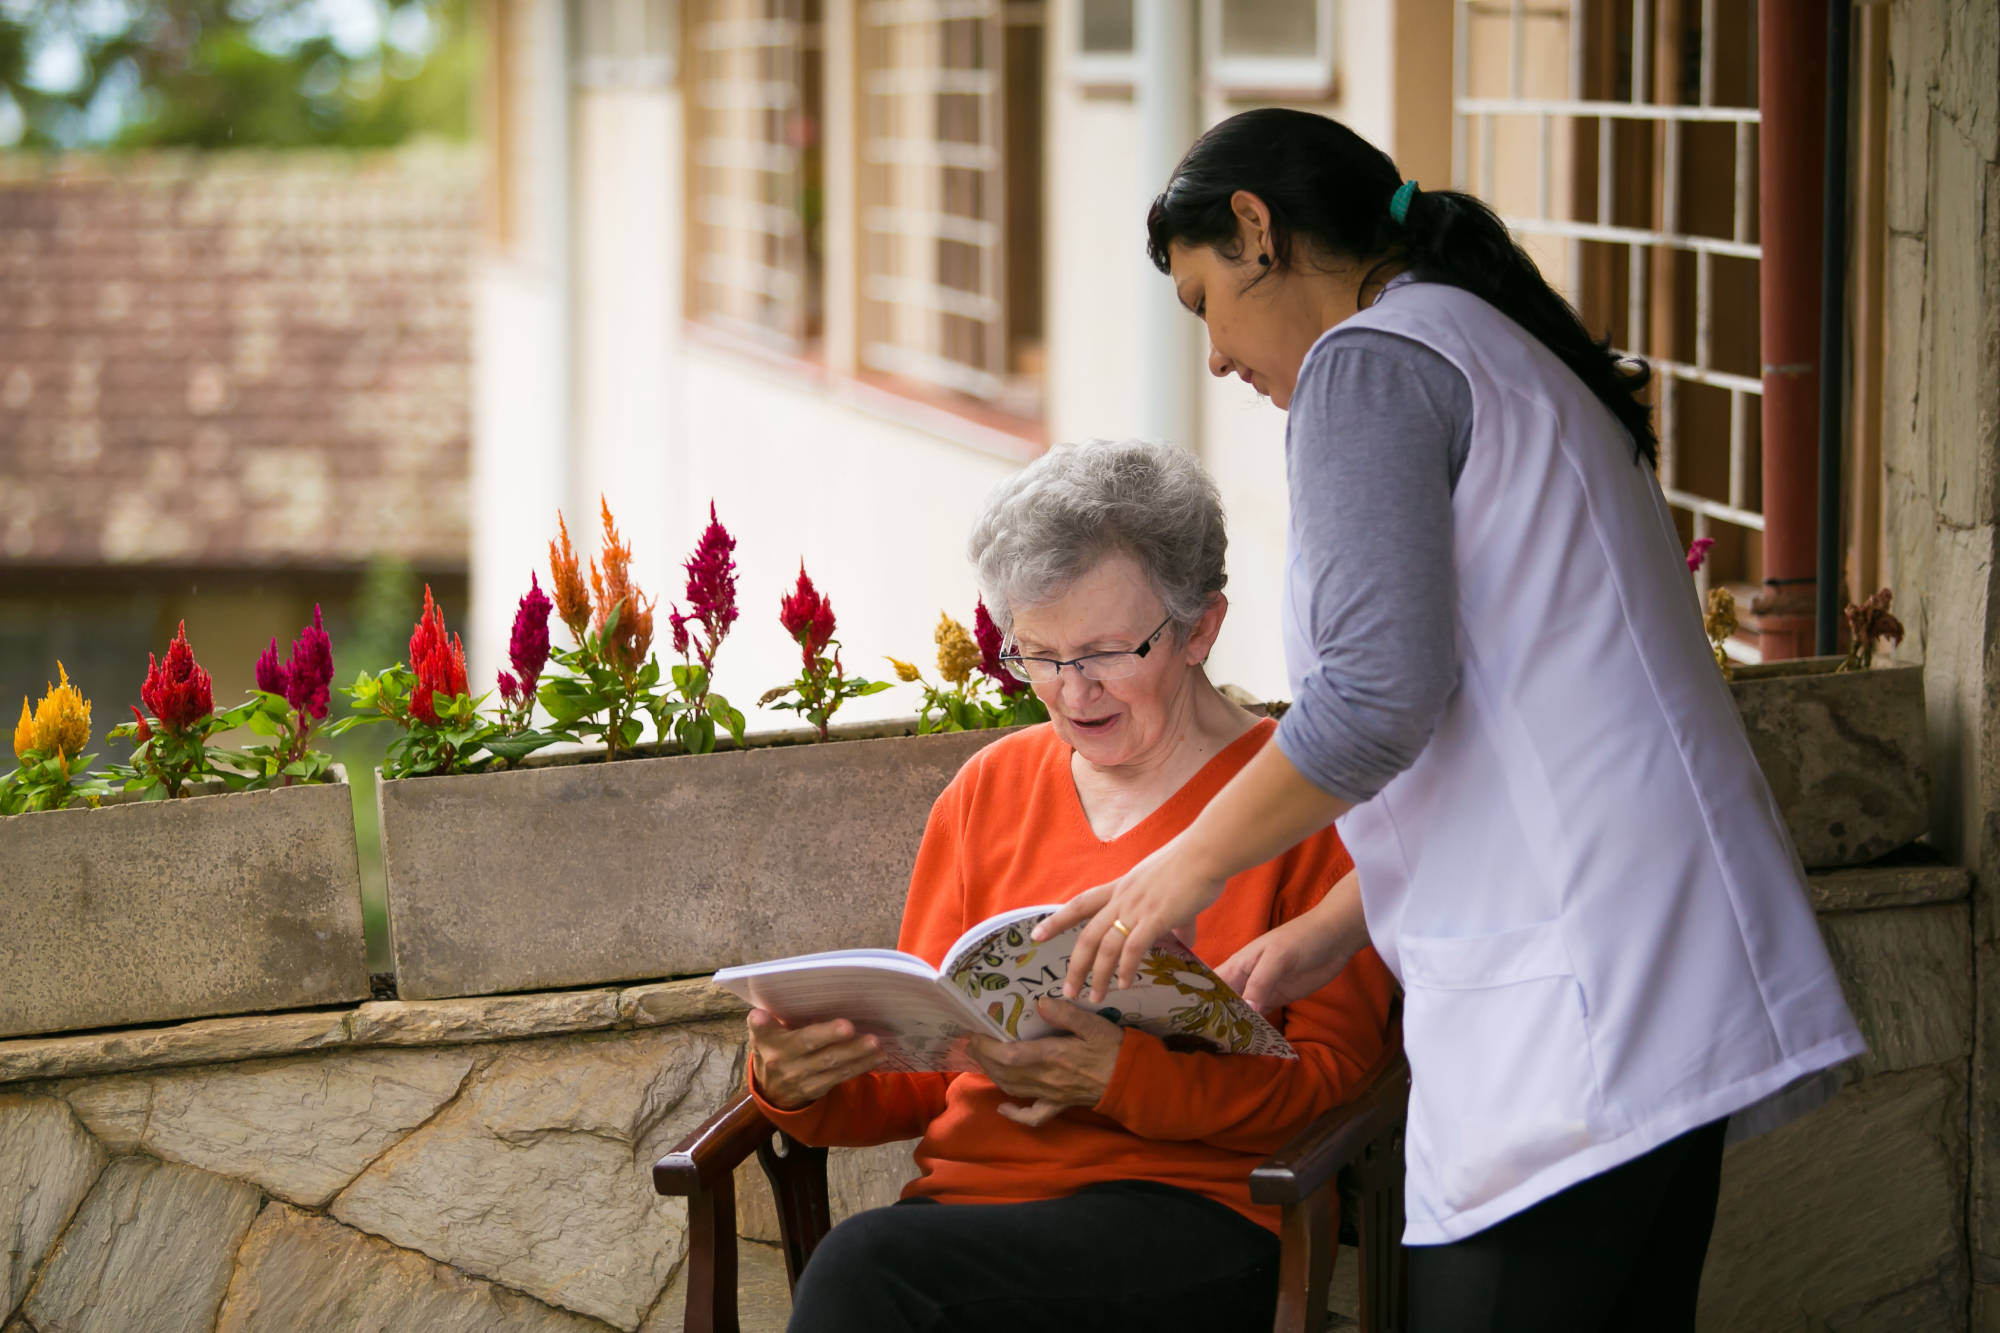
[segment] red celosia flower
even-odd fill
[[[312,623],[303,628],[294,644],[286,670],[287,676],[285,694],[288,702],[303,715],[318,719],[326,718],[329,708],[333,663],[330,639],[325,630],[320,606],[316,604]]]
[[[512,702],[519,696],[532,695],[550,652],[548,620],[553,604],[540,588],[536,576],[531,571],[531,589],[520,599],[510,636],[509,660],[519,678],[504,672],[499,675],[503,696]],[[511,682],[515,687],[513,694],[508,692],[507,686]]]
[[[1028,689],[1027,683],[1015,678],[999,662],[1005,639],[981,599],[976,602],[974,621],[974,635],[981,654],[980,671],[995,682],[1004,698],[1012,696]]]
[[[182,620],[176,637],[170,645],[164,662],[157,662],[149,652],[149,669],[141,689],[142,701],[168,734],[177,736],[213,712],[212,682],[209,674],[197,664],[185,635],[185,624]]]
[[[135,745],[141,745],[153,738],[154,733],[147,719],[137,706],[128,706],[134,714],[136,722],[136,728],[134,736]]]
[[[589,596],[582,579],[580,562],[571,545],[563,518],[559,510],[558,516],[560,542],[550,542],[552,584],[557,614],[580,643],[591,616]]]
[[[830,600],[817,591],[802,564],[795,591],[781,599],[781,623],[794,640],[800,643],[805,663],[809,670],[832,639],[835,629],[835,619]]]
[[[255,682],[257,690],[282,696],[286,694],[288,685],[288,674],[281,660],[277,641],[274,637],[265,651],[258,659],[255,665]]]
[[[467,674],[462,643],[457,635],[447,635],[444,619],[427,584],[423,613],[416,625],[410,643],[411,667],[417,681],[410,698],[410,715],[434,726],[440,721],[435,707],[435,696],[442,695],[447,699],[467,693]]]
[[[1703,537],[1694,539],[1686,554],[1687,569],[1692,573],[1700,569],[1709,550],[1715,543],[1714,538]]]
[[[670,615],[675,651],[685,658],[691,645],[686,627],[691,621],[701,625],[705,637],[692,643],[703,665],[712,667],[716,649],[737,617],[734,551],[735,539],[718,521],[714,503],[710,503],[711,522],[704,530],[693,554],[684,565],[687,577],[685,594],[690,608],[684,614],[676,607]]]

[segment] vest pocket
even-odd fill
[[[1412,1078],[1409,1137],[1412,1187],[1452,1212],[1464,1212],[1497,1197],[1595,1141],[1600,1104],[1581,988],[1570,965],[1559,922],[1551,921],[1497,934],[1473,937],[1402,937],[1398,942],[1405,983],[1404,1025]]]

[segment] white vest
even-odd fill
[[[1416,763],[1338,823],[1359,868],[1371,940],[1405,987],[1405,1040],[1414,1078],[1407,1139],[1407,1243],[1455,1241],[1863,1050],[1806,898],[1802,870],[1708,646],[1683,553],[1657,481],[1613,415],[1537,340],[1475,296],[1441,284],[1399,282],[1380,302],[1325,335],[1375,328],[1431,347],[1465,373],[1473,401],[1469,450],[1452,502],[1460,681]]]

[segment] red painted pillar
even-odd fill
[[[1761,423],[1764,588],[1753,603],[1763,658],[1773,660],[1809,655],[1813,652],[1817,521],[1817,469],[1826,57],[1825,0],[1761,0],[1759,7],[1759,154],[1761,354],[1763,391]]]

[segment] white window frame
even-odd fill
[[[1069,48],[1069,77],[1074,84],[1085,88],[1130,89],[1138,82],[1137,28],[1140,21],[1138,11],[1149,0],[1132,0],[1134,36],[1133,45],[1123,53],[1087,52],[1083,46],[1086,0],[1075,0],[1073,7],[1074,21],[1068,34]]]
[[[678,31],[681,23],[678,0],[571,0],[568,5],[572,52],[571,84],[577,88],[591,90],[661,88],[670,87],[678,73]],[[586,39],[594,23],[608,17],[613,52],[592,52]],[[661,49],[647,49],[647,8],[657,8]]]
[[[1303,98],[1330,98],[1335,91],[1337,46],[1337,0],[1315,0],[1317,45],[1310,57],[1229,56],[1222,47],[1222,0],[1206,0],[1202,5],[1202,42],[1208,82],[1220,93],[1250,96],[1280,93]]]

